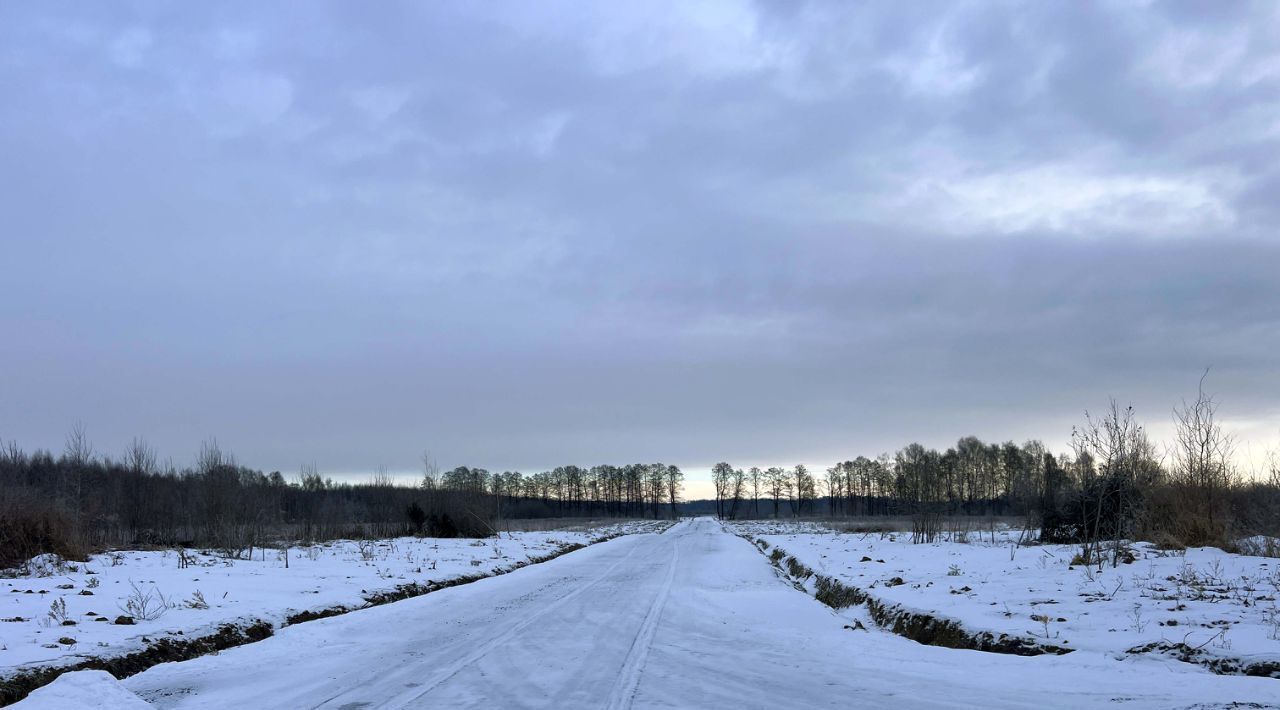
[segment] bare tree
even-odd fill
[[[1137,423],[1132,405],[1121,409],[1113,399],[1104,414],[1096,418],[1086,412],[1086,424],[1073,431],[1073,442],[1078,458],[1089,456],[1097,465],[1097,474],[1090,472],[1082,483],[1084,507],[1086,511],[1084,536],[1080,557],[1084,564],[1101,563],[1102,541],[1112,541],[1112,565],[1118,565],[1123,539],[1130,533],[1140,489],[1149,475],[1158,470],[1158,464],[1154,463],[1153,451],[1142,426]]]
[[[70,477],[64,473],[58,477],[62,480],[62,498],[72,505],[75,534],[78,539],[82,536],[83,487],[85,470],[93,459],[93,448],[88,439],[84,422],[77,421],[66,437],[64,452],[64,458],[70,465]],[[65,471],[67,467],[60,467],[60,470]]]
[[[429,450],[425,450],[420,457],[423,469],[422,488],[429,490],[433,490],[439,486],[439,466]]]
[[[789,477],[784,469],[777,467],[771,467],[764,472],[764,476],[773,505],[773,518],[777,518],[779,514],[780,501],[789,488],[790,484]]]
[[[792,502],[792,508],[793,516],[798,516],[806,506],[811,506],[816,494],[813,476],[809,473],[807,467],[802,464],[797,464],[793,470],[794,480],[794,498]]]
[[[155,450],[151,447],[140,437],[134,437],[126,449],[123,457],[125,465],[134,473],[149,474],[157,471],[157,456]]]
[[[201,443],[201,448],[196,460],[196,471],[201,474],[207,474],[224,467],[234,467],[236,464],[233,454],[223,452],[216,438],[212,438]]]
[[[376,487],[389,487],[393,486],[395,482],[393,477],[385,465],[380,464],[376,468],[370,479],[370,485]]]
[[[666,467],[666,478],[668,490],[668,498],[671,508],[672,519],[678,519],[678,503],[684,475],[677,466],[670,465]]]
[[[827,469],[826,485],[828,498],[829,514],[833,516],[837,515],[837,507],[843,504],[844,498],[843,484],[845,479],[845,472],[843,464],[839,463],[835,466]]]
[[[93,458],[93,448],[88,439],[84,422],[77,421],[66,437],[64,448],[64,456],[69,462],[81,467]]]
[[[1184,400],[1174,411],[1175,436],[1171,454],[1171,475],[1178,488],[1180,522],[1185,528],[1181,536],[1185,544],[1200,545],[1221,543],[1227,539],[1229,531],[1225,530],[1227,495],[1238,482],[1238,475],[1232,463],[1235,447],[1234,437],[1224,431],[1216,419],[1217,403],[1203,390],[1207,369],[1200,381],[1196,399],[1189,404]]]
[[[723,518],[725,512],[724,507],[726,498],[729,491],[730,481],[733,471],[732,466],[725,462],[719,462],[713,466],[712,471],[713,484],[716,498],[717,518]]]
[[[759,518],[759,509],[760,487],[762,476],[761,468],[753,466],[749,470],[748,474],[752,489],[753,512],[752,514],[754,518]]]
[[[742,469],[735,469],[730,474],[730,494],[731,502],[728,517],[736,520],[741,502],[745,492],[745,475]]]
[[[650,501],[650,509],[655,520],[659,517],[667,487],[667,467],[659,462],[649,466],[646,472],[646,491]]]

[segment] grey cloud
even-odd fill
[[[250,464],[287,470],[312,459],[331,472],[411,467],[420,448],[433,447],[444,463],[530,468],[571,461],[663,459],[696,466],[726,457],[780,461],[875,453],[916,438],[938,445],[963,434],[1062,441],[1080,412],[1113,394],[1160,418],[1208,364],[1227,409],[1279,426],[1276,358],[1280,306],[1275,109],[1280,107],[1280,40],[1269,4],[1121,6],[915,3],[902,10],[840,3],[726,4],[628,11],[613,6],[355,7],[9,5],[0,10],[0,203],[6,224],[0,280],[0,342],[0,436],[49,447],[79,418],[105,447],[142,433],[179,458],[215,434]]]

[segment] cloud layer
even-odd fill
[[[725,3],[399,5],[206,6],[10,4],[0,10],[0,211],[5,221],[0,276],[0,436],[53,448],[76,419],[108,450],[141,433],[182,464],[201,439],[216,435],[249,464],[288,471],[308,460],[331,472],[410,467],[425,447],[444,463],[523,468],[612,461],[819,463],[919,440],[941,446],[963,434],[1064,442],[1073,421],[1111,396],[1136,403],[1157,430],[1207,365],[1224,408],[1255,439],[1280,430],[1280,15],[1274,3],[871,4]]]

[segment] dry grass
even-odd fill
[[[913,529],[913,518],[906,516],[867,516],[851,518],[836,518],[817,521],[841,532],[850,533],[911,533]],[[1023,525],[1024,519],[1012,516],[957,516],[944,518],[939,528],[946,538],[962,537],[967,534],[977,537],[981,533],[991,530],[1017,529]]]
[[[513,519],[501,521],[494,525],[500,532],[548,532],[553,531],[584,532],[608,525],[642,520],[638,518],[534,518],[532,519]]]

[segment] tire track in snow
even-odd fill
[[[521,621],[512,625],[509,629],[479,646],[475,651],[441,669],[428,680],[407,692],[375,705],[371,704],[361,707],[394,708],[403,708],[415,702],[460,672],[541,619],[611,576],[613,572],[630,558],[640,546],[633,544],[627,553],[611,565],[596,578],[572,591]],[[321,708],[350,693],[345,691],[316,705],[313,710]]]
[[[661,616],[670,593],[679,559],[679,544],[676,538],[668,571],[661,588],[644,619],[633,641],[606,706],[610,710],[625,710],[631,707],[652,643]]]

